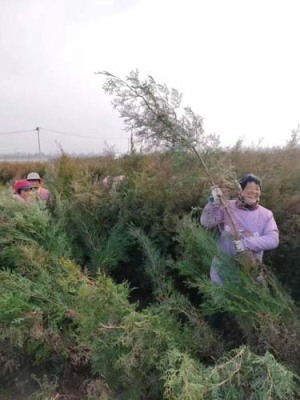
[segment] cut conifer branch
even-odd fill
[[[190,107],[185,107],[183,115],[179,117],[177,111],[181,104],[182,96],[177,90],[173,89],[169,90],[165,84],[157,84],[152,76],[148,76],[148,80],[142,81],[139,78],[138,70],[129,72],[126,81],[106,71],[98,72],[98,74],[105,75],[106,81],[103,86],[104,91],[114,97],[112,102],[113,106],[119,113],[125,124],[125,130],[135,135],[138,141],[144,144],[147,144],[147,148],[180,148],[191,152],[200,162],[211,185],[215,186],[216,184],[202,156],[197,148],[204,148],[217,143],[217,138],[213,135],[204,135],[202,117],[194,113]],[[220,201],[233,227],[235,240],[240,240],[240,235],[239,230],[231,212],[228,206],[226,197],[224,195],[220,197]]]

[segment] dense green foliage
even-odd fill
[[[145,156],[134,155],[115,160],[111,158],[74,160],[64,155],[49,166],[47,172],[54,199],[51,204],[24,204],[12,200],[9,188],[1,190],[0,207],[0,348],[1,380],[9,386],[15,377],[27,371],[35,371],[32,380],[32,398],[55,397],[55,393],[66,391],[66,378],[75,371],[82,376],[79,399],[297,399],[299,388],[298,383],[300,346],[296,287],[291,277],[297,277],[298,226],[297,189],[282,176],[274,183],[265,177],[263,203],[268,207],[274,200],[272,194],[284,193],[285,202],[280,208],[277,202],[274,212],[283,238],[279,248],[265,255],[269,265],[267,281],[264,285],[258,285],[244,268],[242,261],[235,263],[225,258],[222,262],[231,278],[221,289],[207,279],[211,260],[216,253],[215,234],[199,227],[199,215],[208,195],[209,184],[187,153],[172,152]],[[227,170],[234,172],[231,162],[236,162],[235,170],[245,172],[237,159],[238,151],[219,153],[223,164],[230,163]],[[113,188],[101,185],[105,175],[125,173],[126,179]],[[225,313],[220,325],[210,322],[220,313]],[[273,162],[273,152],[265,152],[264,167],[268,158]],[[234,187],[228,184],[228,191],[235,195]],[[286,160],[285,150],[281,149],[281,159]],[[35,376],[37,366],[44,375]],[[252,149],[253,158],[258,157],[257,151]],[[210,164],[209,154],[205,154],[206,162]]]
[[[300,365],[299,280],[299,214],[300,164],[298,136],[294,135],[285,148],[263,150],[243,147],[240,142],[232,149],[220,149],[217,136],[204,134],[202,119],[188,107],[181,109],[181,96],[176,90],[157,84],[151,76],[141,82],[137,71],[129,74],[125,81],[105,72],[105,91],[114,96],[113,104],[132,136],[131,154],[115,160],[112,156],[90,159],[75,159],[63,154],[56,160],[42,164],[15,164],[3,163],[0,175],[0,284],[0,378],[7,400],[22,392],[27,399],[148,400],[215,400],[219,399],[286,400],[300,398]],[[263,178],[262,204],[273,210],[281,235],[280,247],[265,254],[265,280],[257,282],[258,269],[250,268],[246,252],[242,257],[231,259],[218,253],[215,239],[219,232],[210,232],[199,226],[199,217],[208,197],[211,185],[217,183],[229,199],[237,195],[237,178],[250,171]],[[13,199],[10,187],[13,179],[24,177],[32,168],[45,176],[54,198],[48,203],[37,201],[22,203]],[[220,287],[209,282],[209,270],[212,258],[217,255],[221,261],[226,283]],[[137,151],[137,145],[142,149],[155,149],[160,151],[144,154]],[[11,396],[12,382],[19,382]],[[113,181],[117,175],[123,175],[125,179]],[[105,185],[102,179],[107,176],[111,177]]]

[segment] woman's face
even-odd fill
[[[245,188],[241,190],[241,194],[245,200],[246,203],[250,205],[254,205],[255,204],[259,201],[261,192],[260,186],[258,185],[254,182],[249,182],[245,187]]]
[[[38,180],[29,180],[30,184],[34,187],[32,188],[39,188],[40,185],[40,181]]]
[[[26,201],[30,200],[32,197],[32,189],[21,189],[20,194],[21,197]]]

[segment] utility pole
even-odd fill
[[[37,127],[36,130],[37,131],[38,145],[39,158],[41,159],[41,152],[40,139],[39,130],[40,132],[40,127]]]
[[[131,131],[130,137],[129,141],[130,139],[130,154],[133,154],[135,152],[134,141],[133,132]]]

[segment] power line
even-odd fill
[[[49,132],[57,133],[62,135],[78,137],[83,138],[101,140],[107,140],[104,138],[93,136],[87,135],[71,132],[67,132],[51,129],[40,127],[39,126],[39,131],[43,130]],[[0,131],[0,136],[4,135],[17,134],[28,133],[37,131],[37,128],[30,130],[15,131],[1,132]],[[115,137],[110,136],[108,139],[120,139],[120,136],[113,136]]]
[[[15,131],[5,132],[0,132],[0,135],[14,134],[18,134],[25,133],[34,132],[35,130],[36,129],[32,129],[30,130]]]
[[[64,132],[56,130],[45,128],[39,127],[39,130],[43,130],[60,134],[64,135],[80,137],[85,138],[99,139],[98,137],[92,136],[87,135],[79,134],[68,132]],[[30,130],[14,131],[0,132],[0,135],[4,135],[17,134],[33,132],[37,130],[37,128]]]
[[[51,129],[39,127],[36,128],[31,130],[10,131],[4,132],[0,132],[0,136],[16,134],[31,133],[35,132],[37,135],[38,147],[38,151],[40,158],[41,156],[41,150],[40,133],[42,129],[44,131],[56,133],[61,135],[77,137],[85,139],[103,140],[106,141],[106,139],[94,136],[85,135],[72,132],[67,132]],[[120,137],[109,137],[108,139],[120,139]]]
[[[99,139],[98,137],[85,135],[81,134],[74,133],[68,132],[64,132],[51,129],[40,127],[40,129],[47,131],[56,133],[69,136],[73,136],[85,138]]]

